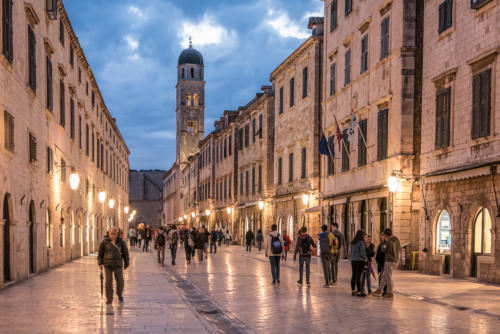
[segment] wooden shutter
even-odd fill
[[[64,33],[64,25],[62,21],[62,19],[60,19],[60,41],[63,46],[65,41],[64,36],[65,38]]]
[[[294,106],[294,78],[293,76],[290,80],[290,107]]]
[[[52,172],[53,161],[53,157],[52,150],[50,147],[47,147],[47,172],[48,174]]]
[[[74,102],[73,98],[70,98],[70,135],[71,139],[75,139],[75,123],[74,106]]]
[[[288,181],[291,182],[293,181],[293,153],[289,153],[289,177]]]
[[[351,68],[350,64],[351,60],[351,51],[350,49],[346,51],[345,56],[345,70],[344,77],[345,75],[345,80],[344,84],[346,85],[350,83],[350,76]]]
[[[278,160],[278,185],[281,185],[282,183],[282,160],[281,156]]]
[[[47,103],[46,105],[48,110],[52,112],[53,108],[53,91],[52,70],[52,64],[51,60],[49,56],[46,56],[46,60],[47,80]]]
[[[332,157],[329,155],[327,158],[327,171],[328,175],[333,175],[334,173],[334,163]],[[330,150],[329,154],[334,152],[334,146],[335,136],[332,136],[328,137],[328,145]]]
[[[73,66],[74,64],[74,52],[72,44],[70,42],[70,65]]]
[[[64,127],[65,125],[65,89],[63,80],[60,80],[60,125]]]
[[[487,137],[490,133],[490,117],[491,95],[491,70],[489,69],[480,74],[480,82],[481,86],[480,93],[480,137]]]
[[[280,87],[279,94],[279,114],[282,114],[283,112],[283,87]]]
[[[29,84],[30,88],[34,91],[36,91],[36,44],[35,35],[33,30],[29,24],[28,27],[28,53],[29,75]]]
[[[12,8],[13,4],[12,0],[2,0],[2,27],[3,47],[2,51],[7,60],[11,63],[13,62],[13,29]]]
[[[252,142],[255,142],[256,132],[256,120],[254,117],[252,120]]]
[[[446,1],[439,5],[439,14],[438,12],[439,17],[438,32],[440,33],[445,30],[446,11]]]
[[[366,159],[367,149],[365,143],[365,141],[367,137],[367,120],[365,119],[360,121],[359,120],[358,135],[358,166],[362,166],[366,165]]]
[[[248,195],[249,193],[249,172],[247,169],[245,172],[245,194]]]
[[[377,149],[377,159],[382,160],[387,158],[387,147],[388,125],[388,110],[386,109],[378,112],[378,116]]]
[[[307,93],[308,79],[308,69],[306,66],[303,70],[303,85],[302,98],[303,98],[307,97]]]
[[[306,152],[306,148],[304,147],[301,152],[301,177],[302,179],[306,178],[306,157],[307,153]]]
[[[333,63],[330,68],[330,95],[331,95],[335,94],[336,90],[336,63]]]
[[[389,16],[382,21],[381,28],[381,59],[383,59],[389,55],[389,20]]]
[[[259,138],[262,139],[263,137],[263,132],[262,134],[263,128],[263,115],[261,114],[259,114]]]
[[[255,168],[254,166],[252,169],[252,194],[256,193],[255,192],[255,188],[256,182],[255,183],[256,179]]]
[[[259,165],[258,168],[258,192],[261,192],[262,190],[262,165]]]
[[[66,163],[64,159],[61,159],[61,168],[60,166],[61,170],[61,183],[65,183],[66,181]]]
[[[4,146],[8,151],[13,152],[14,152],[15,145],[14,140],[15,136],[14,135],[14,119],[12,115],[8,112],[4,110]]]
[[[445,1],[446,5],[446,16],[445,29],[447,29],[451,27],[452,26],[453,18],[453,0],[447,0]]]
[[[343,136],[342,145],[342,171],[346,171],[349,170],[349,157],[350,143],[347,139],[347,136]]]
[[[37,159],[37,144],[36,139],[31,132],[30,134],[29,132],[29,162],[32,163],[36,163]]]
[[[473,75],[473,92],[472,123],[472,137],[473,139],[481,137],[481,78],[480,74]]]
[[[362,73],[366,71],[368,67],[368,35],[366,35],[362,38],[361,47],[361,70],[360,72]]]
[[[330,31],[333,31],[337,26],[337,0],[333,0],[331,4],[330,13]]]
[[[346,17],[350,12],[351,14],[352,8],[352,0],[345,0],[345,13]]]

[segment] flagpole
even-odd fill
[[[373,162],[374,161],[367,146],[367,143],[365,137],[363,133],[359,127],[359,121],[357,126],[362,138],[364,143],[369,157],[371,162]]]
[[[330,158],[332,159],[332,163],[335,165],[334,157],[331,151],[327,140],[327,146]],[[322,135],[323,137],[324,135],[326,139],[326,136],[325,136],[323,131],[321,127],[320,127]]]

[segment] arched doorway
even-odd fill
[[[30,274],[32,274],[36,272],[35,267],[35,247],[34,243],[35,239],[35,205],[33,201],[31,201],[29,207],[29,246],[28,248],[29,252],[29,270]]]
[[[442,274],[450,274],[451,268],[451,248],[452,244],[451,227],[451,219],[449,214],[446,210],[440,211],[440,213],[436,222],[435,239],[435,253],[444,255],[444,260],[442,268]]]
[[[80,256],[83,256],[83,225],[82,216],[82,212],[79,212],[78,214],[78,218],[79,236],[80,252]]]
[[[380,199],[379,207],[380,215],[379,229],[379,233],[381,233],[388,227],[387,222],[387,197],[386,199],[385,197]]]
[[[283,226],[283,220],[281,216],[279,218],[278,216],[277,225],[279,234],[283,234],[283,229],[284,231],[282,224]]]
[[[482,207],[476,213],[473,221],[472,230],[472,248],[471,271],[471,277],[477,277],[478,271],[477,260],[479,256],[491,255],[492,251],[492,222],[491,217],[489,212],[486,208]]]
[[[86,250],[86,254],[89,254],[90,252],[90,244],[89,240],[90,226],[89,218],[87,215],[85,218],[85,234]]]
[[[4,283],[11,281],[10,258],[10,225],[11,221],[9,203],[10,194],[6,194],[4,198],[3,205],[3,218],[4,222],[3,233],[3,257],[4,269],[3,267]]]
[[[294,223],[293,216],[289,216],[288,220],[287,233],[290,237],[291,235],[292,240],[294,240],[295,234],[294,227]]]
[[[361,201],[360,212],[360,229],[368,233],[369,234],[371,234],[371,231],[367,231],[367,215],[368,217],[367,210],[367,205],[366,200],[362,200],[364,201]]]

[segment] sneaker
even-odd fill
[[[327,283],[322,287],[327,288],[329,288],[329,284]]]
[[[273,280],[272,283],[272,285],[276,285],[276,281]]]
[[[306,282],[307,287],[311,287],[311,286],[310,282]]]
[[[280,284],[280,280],[278,278],[277,283],[278,284]]]
[[[387,293],[382,297],[388,299],[393,299],[393,293],[388,293],[390,292]]]
[[[371,296],[376,297],[382,297],[382,295],[381,291],[377,289],[376,291],[371,294]]]
[[[363,292],[358,292],[357,295],[359,297],[366,297],[366,294]]]
[[[300,280],[299,280],[296,282],[300,285],[301,285],[304,283]]]
[[[119,302],[122,303],[123,303],[124,300],[122,296],[119,296]]]
[[[335,282],[331,280],[329,282],[330,286],[331,285],[335,284]]]

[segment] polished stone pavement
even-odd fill
[[[185,264],[183,248],[179,249],[177,265],[161,267],[155,262],[153,253],[143,253],[133,249],[131,253],[131,266],[125,273],[125,302],[122,306],[116,301],[108,308],[100,298],[99,275],[95,257],[84,257],[0,291],[0,333],[236,333],[465,333],[498,333],[500,326],[500,287],[418,274],[413,272],[396,272],[396,293],[393,301],[371,297],[363,298],[350,296],[348,261],[341,264],[341,281],[334,287],[324,289],[320,265],[315,258],[312,263],[311,288],[297,286],[297,263],[290,260],[281,267],[281,285],[271,286],[269,261],[259,252],[246,253],[242,247],[223,247],[215,254],[209,254],[209,258],[202,263]]]

